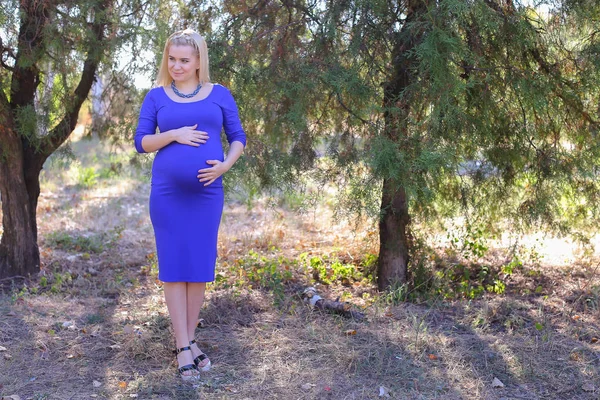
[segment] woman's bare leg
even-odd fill
[[[187,286],[186,282],[164,282],[163,286],[165,298],[173,327],[176,341],[176,347],[179,348],[189,346],[190,337],[188,333],[187,318]],[[193,354],[189,351],[183,351],[176,356],[180,367],[189,364],[193,364]],[[195,374],[195,371],[186,371],[182,374],[188,376]]]
[[[204,301],[204,298],[206,283],[195,283],[189,282],[187,285],[187,330],[188,336],[191,340],[195,338],[195,331],[197,324],[199,313]],[[203,354],[195,343],[192,347],[193,358]],[[198,365],[201,368],[208,364],[209,360],[205,359]]]

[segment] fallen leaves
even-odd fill
[[[102,383],[96,380],[94,380],[93,383],[93,387],[97,388],[101,386],[102,384]]]
[[[576,348],[572,350],[569,356],[569,359],[572,361],[579,362],[583,362],[585,361],[584,350],[580,348]]]
[[[343,333],[347,336],[349,336],[356,335],[357,331],[353,329],[349,330],[347,330]]]
[[[495,376],[492,382],[492,387],[495,388],[501,388],[505,387],[504,383],[497,378]]]
[[[90,336],[92,337],[96,337],[99,336],[101,329],[101,327],[96,327],[96,329],[95,327],[91,333],[90,331]]]
[[[428,356],[430,360],[438,360],[438,356],[437,356],[434,354],[429,354]]]
[[[594,392],[596,389],[594,385],[590,383],[587,383],[582,386],[582,390],[586,392]]]
[[[142,331],[139,326],[134,326],[127,324],[123,329],[123,333],[127,335],[131,335],[135,334],[139,336],[142,336]]]
[[[230,384],[226,385],[223,385],[222,387],[225,391],[233,393],[237,393],[237,390],[236,390],[234,385]]]
[[[383,386],[380,386],[379,391],[379,397],[383,397],[390,398],[389,390]]]

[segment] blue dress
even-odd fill
[[[162,86],[150,89],[143,102],[134,141],[137,152],[144,153],[141,143],[144,135],[156,134],[156,127],[161,132],[197,124],[196,130],[207,131],[209,139],[198,147],[173,142],[159,150],[155,156],[152,168],[152,180],[149,206],[150,216],[154,230],[158,257],[159,280],[166,282],[209,282],[214,280],[217,251],[217,237],[224,203],[222,176],[207,187],[197,179],[198,170],[211,167],[207,160],[225,160],[221,139],[221,132],[223,127],[229,144],[237,140],[245,145],[246,136],[240,122],[236,104],[229,90],[223,86],[214,83],[211,93],[202,100],[186,103],[179,103],[169,98]]]

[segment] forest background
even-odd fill
[[[0,267],[4,292],[0,302],[0,394],[28,398],[367,398],[598,398],[598,258],[595,249],[597,231],[600,7],[595,1],[577,0],[526,2],[509,0],[301,1],[184,1],[92,0],[83,2],[41,1],[4,1],[1,6],[0,193],[2,204]],[[144,90],[136,85],[136,77],[153,78],[167,35],[186,26],[206,35],[211,57],[211,77],[233,91],[250,142],[244,157],[226,177],[228,201],[222,223],[217,280],[210,287],[198,335],[216,367],[197,384],[185,387],[176,378],[168,349],[172,346],[147,213],[150,157],[133,155],[131,140]],[[315,286],[322,296],[347,302],[366,314],[364,322],[310,310],[301,296],[307,286]]]

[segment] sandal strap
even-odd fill
[[[190,346],[187,346],[183,347],[173,350],[173,353],[177,355],[182,352],[185,351],[191,351],[191,347]]]
[[[200,353],[194,360],[195,365],[199,366],[200,363],[208,359],[208,356],[200,350]],[[190,346],[196,343],[196,340],[194,339],[190,341]]]
[[[178,370],[180,374],[186,371],[194,370],[197,371],[197,368],[195,364],[188,364],[178,368]]]

